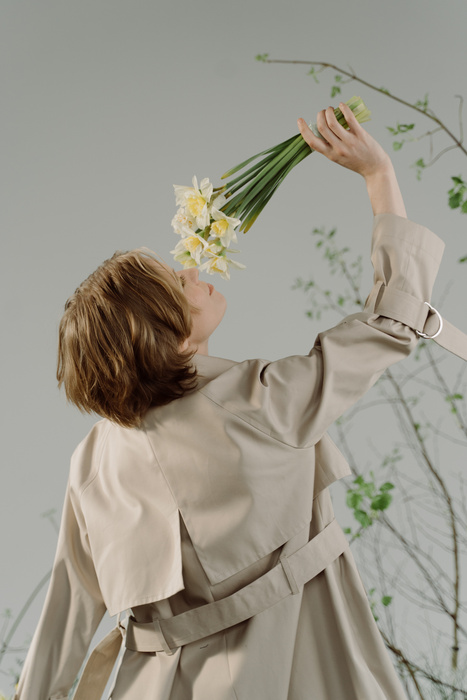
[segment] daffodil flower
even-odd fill
[[[191,235],[191,232],[195,231],[197,227],[194,217],[189,217],[184,208],[185,207],[180,207],[175,215],[172,220],[171,224],[174,231],[178,234],[182,236]]]
[[[191,252],[184,246],[180,244],[183,242],[179,242],[174,250],[170,251],[173,255],[175,261],[181,264],[186,268],[197,267],[197,261],[193,258]]]
[[[201,262],[201,257],[203,253],[208,246],[208,244],[199,234],[194,233],[181,239],[174,250],[170,252],[174,254],[174,258],[179,262],[187,261],[188,259],[185,253],[188,252],[191,258],[195,261],[195,265],[199,265]],[[181,254],[182,259],[178,259]]]
[[[221,209],[226,204],[227,200],[227,198],[221,193],[214,198],[212,202],[212,208]]]
[[[190,218],[194,218],[199,229],[203,229],[209,225],[210,219],[209,205],[213,194],[213,187],[208,178],[204,178],[198,188],[198,182],[195,175],[192,181],[193,187],[187,187],[174,185],[174,189],[176,198],[176,204],[184,208],[185,212]]]
[[[211,219],[215,220],[211,224],[211,235],[219,238],[224,246],[228,247],[232,241],[237,241],[236,233],[234,229],[241,223],[241,220],[225,215],[224,213],[213,206],[211,209]]]
[[[199,269],[204,270],[209,274],[219,273],[223,279],[230,280],[230,275],[229,268],[232,267],[239,269],[245,269],[245,265],[239,263],[224,255],[217,255],[210,253],[208,259],[208,260],[201,265]],[[234,251],[226,251],[229,252],[236,252]]]
[[[190,252],[186,250],[180,251],[174,255],[174,260],[179,263],[182,264],[185,269],[188,268],[197,267],[197,263],[192,257]],[[172,253],[175,251],[171,251]]]

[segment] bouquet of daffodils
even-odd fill
[[[215,188],[207,178],[198,183],[197,178],[193,176],[192,187],[174,186],[176,202],[179,208],[172,222],[173,229],[181,238],[173,251],[174,259],[185,267],[197,267],[211,274],[218,273],[225,279],[230,279],[229,267],[244,268],[244,265],[231,259],[229,254],[240,252],[229,248],[230,244],[237,241],[236,230],[248,231],[287,174],[313,151],[299,134],[277,145],[253,156],[225,173],[221,179],[233,177],[223,186]],[[360,123],[370,120],[370,113],[360,97],[354,97],[346,103]],[[349,128],[341,111],[338,107],[334,112],[338,121],[344,128]],[[315,124],[309,124],[315,135],[320,136]]]

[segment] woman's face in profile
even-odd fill
[[[192,331],[188,340],[189,346],[196,347],[201,354],[207,354],[207,342],[210,336],[220,323],[226,310],[226,299],[213,285],[199,279],[199,273],[197,268],[191,268],[175,272],[180,279],[185,295],[191,307],[198,309],[192,313]]]

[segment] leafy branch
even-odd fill
[[[463,96],[456,94],[455,96],[459,101],[458,115],[459,131],[458,136],[443,122],[429,106],[429,95],[425,94],[423,98],[412,103],[394,94],[384,87],[380,87],[358,76],[352,68],[346,70],[334,64],[320,61],[273,59],[266,53],[255,56],[257,60],[265,63],[301,65],[311,66],[308,73],[317,83],[319,74],[328,69],[335,70],[334,83],[331,87],[331,99],[342,93],[342,85],[355,81],[406,107],[434,123],[436,127],[417,137],[406,137],[415,127],[415,123],[399,123],[394,127],[386,127],[393,137],[403,136],[393,141],[393,150],[399,151],[407,141],[418,141],[429,136],[430,142],[430,155],[427,163],[424,158],[418,158],[413,164],[417,179],[421,179],[422,172],[433,165],[446,153],[457,148],[467,157],[467,149],[464,145],[463,120]],[[461,213],[467,213],[467,182],[460,176],[451,176],[455,186],[448,191],[448,203],[451,208],[459,209]],[[452,143],[433,156],[433,135],[441,132],[445,133]],[[458,261],[467,263],[467,255]]]
[[[423,385],[438,393],[442,407],[452,423],[466,438],[467,428],[461,409],[465,402],[459,380],[452,389],[442,373],[429,342],[421,341],[414,356],[415,369],[405,375],[388,368],[377,383],[383,396],[382,400],[371,400],[357,405],[337,422],[340,445],[352,467],[353,480],[347,487],[346,502],[359,526],[355,531],[347,527],[352,542],[359,539],[367,543],[369,533],[377,530],[387,534],[384,553],[377,566],[382,582],[380,587],[384,594],[378,594],[375,586],[369,589],[369,602],[375,618],[378,622],[380,605],[388,615],[395,594],[402,595],[405,599],[426,612],[430,610],[450,620],[452,632],[450,645],[451,669],[457,669],[461,635],[467,637],[467,631],[461,621],[461,614],[467,614],[467,605],[461,601],[460,551],[467,541],[467,522],[462,520],[459,508],[463,508],[463,500],[454,498],[429,449],[427,437],[433,426],[417,416],[419,397],[406,393],[409,381],[422,381],[418,378],[423,374]],[[381,468],[392,473],[378,480],[372,470],[367,477],[357,468],[358,460],[354,458],[346,438],[346,431],[359,411],[374,410],[378,405],[392,408],[425,478],[410,481],[403,468],[404,458],[398,445],[381,460]],[[322,227],[313,230],[315,246],[329,265],[331,276],[337,273],[348,289],[323,289],[312,280],[297,279],[295,286],[310,295],[313,305],[307,316],[318,318],[322,310],[333,310],[344,316],[363,306],[360,290],[361,258],[351,259],[347,246],[339,247],[336,228],[327,231]],[[462,692],[458,685],[434,673],[431,663],[415,663],[409,651],[395,641],[395,634],[379,627],[387,645],[395,656],[402,677],[411,684],[418,698],[425,699],[423,684],[428,682],[444,693]],[[416,577],[403,573],[401,564],[397,566],[397,574],[391,579],[388,573],[389,551],[394,548],[404,555]],[[435,555],[421,542],[421,537],[451,556],[454,569],[451,577]],[[408,533],[403,530],[399,519],[391,517],[392,508],[400,509],[403,503],[406,510],[405,518],[409,527]],[[425,515],[432,513],[429,523],[425,523]],[[425,375],[430,372],[434,376],[430,382]],[[389,628],[394,623],[389,616]],[[373,559],[370,570],[376,567]],[[419,496],[412,496],[416,489]]]

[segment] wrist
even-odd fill
[[[361,173],[367,183],[373,180],[379,180],[383,178],[390,177],[395,177],[395,173],[393,165],[391,160],[388,155],[387,158],[379,162],[366,171]]]
[[[365,176],[365,181],[374,216],[381,213],[393,213],[403,217],[407,216],[402,196],[392,162],[388,158],[388,162],[371,173]]]

